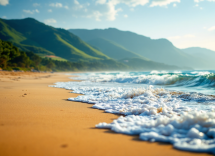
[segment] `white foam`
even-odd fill
[[[207,71],[202,72],[196,71],[192,72],[191,73],[191,74],[200,75],[209,75],[211,73]]]
[[[177,86],[192,87],[196,86],[205,87],[210,87],[210,88],[215,86],[215,73],[207,71],[198,71],[188,72],[174,71],[170,72],[164,71],[158,72],[160,71],[153,71],[149,72],[124,72],[110,73],[112,72],[106,73],[97,73],[91,74],[89,73],[83,76],[83,74],[81,79],[84,80],[88,80],[92,82],[112,82],[123,83],[138,84],[159,85]]]
[[[214,104],[214,97],[198,93],[188,93],[172,91],[169,91],[163,88],[154,88],[151,84],[147,87],[133,88],[131,84],[130,87],[125,87],[110,83],[104,83],[104,79],[109,79],[113,75],[107,75],[103,74],[91,74],[90,76],[92,81],[72,82],[62,82],[56,83],[55,87],[58,87],[72,90],[76,93],[85,94],[74,98],[70,98],[68,100],[85,102],[93,104],[92,108],[102,109],[109,113],[113,113],[125,115],[118,118],[111,123],[106,123],[102,122],[96,125],[97,128],[108,128],[118,133],[130,134],[131,135],[138,134],[141,140],[150,141],[168,142],[173,144],[175,148],[191,151],[202,152],[208,152],[215,153],[215,107],[211,104]],[[125,73],[120,73],[120,77]],[[200,101],[202,105],[198,105]],[[207,104],[207,107],[203,104]],[[139,76],[138,78],[144,76]]]

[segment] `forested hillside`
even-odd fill
[[[0,38],[0,67],[4,70],[26,70],[47,71],[89,71],[110,70],[124,70],[128,69],[128,66],[110,59],[101,61],[87,62],[80,61],[78,62],[61,61],[53,60],[49,58],[42,58],[36,54],[32,52],[29,52],[19,51],[19,48],[15,46],[11,43],[7,41],[2,41]]]
[[[96,60],[100,60],[109,59],[109,57],[92,47],[88,44],[75,35],[74,35],[66,30],[52,27],[31,18],[25,18],[27,19],[11,20],[6,20],[0,19],[0,39],[12,42],[15,45],[21,49],[27,51],[32,51],[40,55],[55,55],[66,59],[70,61],[76,62],[82,60],[90,60],[88,61]]]
[[[143,70],[156,70],[161,69],[165,70],[174,69],[178,69],[178,67],[170,65],[162,64],[158,64],[158,63],[147,58],[126,48],[120,44],[114,41],[107,39],[94,39],[87,43],[77,36],[70,32],[64,29],[56,28],[46,25],[34,19],[31,18],[21,19],[10,20],[0,19],[0,40],[8,41],[7,44],[12,44],[18,48],[17,57],[21,57],[27,56],[23,65],[17,60],[13,60],[11,56],[9,56],[9,60],[5,59],[5,54],[2,58],[4,63],[0,64],[2,68],[6,69],[19,67],[19,68],[43,70],[83,70]],[[138,62],[143,61],[142,63],[138,64],[131,64],[119,61],[125,58],[139,58]],[[34,57],[41,57],[41,62],[37,65],[33,65],[35,64]],[[31,55],[38,54],[32,58],[28,52],[31,52]],[[57,61],[58,60],[63,60],[61,61]],[[117,38],[121,38],[120,36]],[[46,59],[43,57],[47,57]],[[27,59],[28,57],[30,61]],[[147,64],[146,62],[150,62]]]
[[[78,36],[83,40],[88,43],[94,46],[99,48],[102,52],[111,57],[111,53],[117,53],[118,49],[112,51],[108,53],[106,50],[108,44],[112,43],[112,46],[108,47],[113,47],[118,44],[118,48],[121,47],[121,51],[124,50],[131,52],[134,54],[139,55],[143,57],[153,61],[171,65],[174,65],[182,67],[191,67],[197,69],[207,69],[211,68],[211,63],[204,59],[198,57],[194,55],[191,55],[176,47],[169,41],[166,39],[154,39],[128,31],[123,31],[113,28],[107,29],[95,29],[91,30],[83,29],[70,29],[69,31]],[[101,46],[100,42],[104,42]]]

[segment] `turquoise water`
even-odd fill
[[[97,128],[108,128],[118,133],[133,135],[139,135],[139,138],[144,141],[156,142],[167,142],[172,144],[175,148],[183,150],[199,152],[207,152],[215,154],[215,75],[215,71],[207,71],[161,71],[139,72],[96,72],[76,74],[79,77],[75,78],[83,81],[79,82],[60,82],[56,83],[55,87],[63,88],[71,90],[75,93],[84,94],[75,98],[69,98],[67,100],[84,102],[93,104],[93,108],[101,109],[108,113],[114,113],[124,115],[110,123],[101,122],[96,125]]]
[[[197,92],[207,94],[215,95],[215,71],[213,70],[208,70],[206,71],[162,71],[140,72],[113,72],[95,73],[91,73],[79,74],[82,76],[87,76],[82,78],[83,80],[87,78],[86,77],[91,76],[89,79],[94,82],[114,82],[128,84],[142,84],[153,85],[167,88],[180,91]]]

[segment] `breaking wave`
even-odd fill
[[[84,94],[75,98],[70,98],[67,100],[84,102],[92,104],[95,104],[91,107],[104,110],[106,112],[124,115],[110,123],[106,123],[102,122],[96,125],[97,128],[108,128],[118,133],[122,133],[132,135],[138,135],[141,140],[154,142],[154,141],[171,143],[175,148],[183,150],[199,152],[209,152],[215,154],[215,95],[208,95],[200,93],[196,89],[196,92],[186,92],[166,89],[162,86],[168,85],[175,86],[180,90],[181,86],[193,87],[196,86],[213,87],[215,82],[215,75],[213,71],[190,71],[164,72],[153,71],[151,72],[118,72],[112,73],[108,72],[104,73],[91,73],[79,74],[79,79],[84,80],[81,82],[59,82],[53,87],[63,88],[73,90],[73,92],[82,94]],[[149,84],[147,85],[133,85],[135,84]]]
[[[114,73],[116,74],[111,73],[107,75],[103,74],[99,75],[94,75],[96,76],[89,79],[93,82],[109,82],[128,83],[146,84],[153,85],[166,85],[185,86],[190,86],[190,87],[194,86],[198,86],[211,87],[215,86],[215,73],[207,72],[183,72],[185,73],[179,72],[163,72],[153,71],[148,74],[149,73],[136,73],[132,72],[128,73]]]

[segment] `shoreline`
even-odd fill
[[[51,155],[105,155],[174,155],[206,155],[210,155],[211,154],[199,153],[194,153],[182,151],[173,148],[172,144],[154,143],[146,142],[139,140],[139,136],[132,136],[115,133],[108,129],[101,129],[95,128],[95,125],[101,122],[105,122],[109,123],[118,118],[117,114],[104,113],[104,111],[92,108],[92,104],[68,101],[68,97],[75,97],[81,94],[69,93],[72,91],[58,88],[47,87],[57,82],[65,82],[74,81],[68,78],[73,76],[64,75],[64,73],[29,73],[29,75],[25,73],[19,73],[19,75],[1,75],[0,71],[0,102],[0,155],[6,156],[13,155],[31,156],[38,155],[44,156]]]

